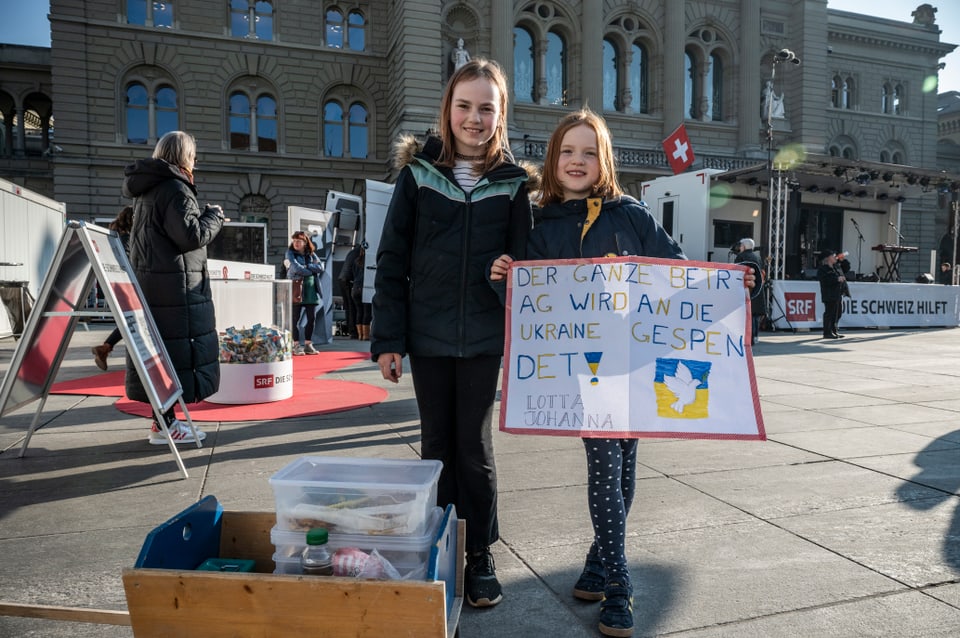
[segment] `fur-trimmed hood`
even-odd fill
[[[417,155],[423,155],[432,162],[436,162],[440,155],[442,143],[438,137],[427,136],[425,143],[412,134],[406,133],[399,136],[393,146],[393,165],[395,169],[400,170],[414,162]],[[533,192],[538,190],[540,185],[541,169],[539,165],[525,160],[515,161],[509,153],[507,158],[527,173],[527,185],[528,191]]]

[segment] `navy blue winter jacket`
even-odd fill
[[[528,244],[528,259],[565,259],[621,256],[643,256],[663,258],[686,259],[680,247],[655,219],[647,207],[629,195],[623,195],[618,199],[603,202],[599,215],[581,239],[581,231],[587,219],[587,199],[550,204],[541,209],[536,226],[531,232]]]

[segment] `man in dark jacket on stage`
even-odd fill
[[[824,305],[823,326],[823,339],[837,339],[844,337],[838,333],[838,325],[841,307],[841,299],[843,290],[846,286],[846,280],[839,269],[835,268],[838,256],[834,250],[827,249],[822,251],[820,255],[820,264],[818,268],[817,275],[820,285],[822,301]]]

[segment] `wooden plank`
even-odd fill
[[[445,638],[447,634],[444,582],[365,581],[349,578],[181,571],[148,569],[124,569],[123,578],[134,635],[138,638],[166,638],[177,635],[201,635],[206,638],[251,637],[308,635],[321,638],[350,637]]]
[[[131,626],[131,621],[127,611],[121,611],[33,604],[25,604],[0,602],[0,616],[22,617],[97,624]]]
[[[276,512],[248,512],[224,511],[222,516],[219,557],[239,559],[252,559],[256,561],[255,571],[259,573],[273,573],[275,566],[272,558],[275,548],[271,541],[271,530],[276,523]]]

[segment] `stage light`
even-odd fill
[[[917,178],[916,176],[911,174],[907,178],[906,182],[910,185],[915,185],[917,182]]]
[[[887,200],[890,196],[886,193],[879,193],[877,197],[878,200],[883,201]]]
[[[820,189],[819,189],[818,185],[814,184],[810,186],[809,186],[807,190],[808,192],[813,193],[818,193]]]
[[[863,198],[867,197],[868,193],[866,190],[861,190],[856,193],[856,194],[858,198]]]
[[[925,176],[921,178],[920,178],[919,182],[921,186],[925,188],[929,185],[930,181],[929,177]]]
[[[831,186],[831,187],[826,188],[824,192],[831,195],[836,193],[837,189],[836,188]]]
[[[836,177],[840,177],[844,175],[845,175],[845,169],[841,167],[836,167],[833,172]]]
[[[885,172],[882,177],[885,182],[890,182],[894,179],[894,174],[891,172]]]
[[[851,190],[847,189],[848,190],[845,190],[840,194],[844,197],[852,197],[854,193]]]

